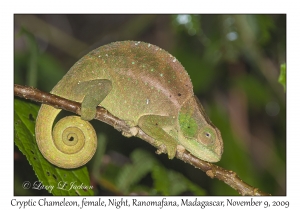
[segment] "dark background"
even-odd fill
[[[240,178],[251,185],[274,195],[286,195],[286,95],[284,89],[277,81],[280,71],[280,65],[286,62],[286,15],[277,14],[259,15],[128,15],[14,15],[15,40],[14,47],[14,82],[18,84],[30,85],[49,92],[53,87],[73,64],[86,53],[100,46],[114,41],[129,40],[144,41],[158,46],[168,51],[180,61],[189,74],[194,86],[194,92],[199,98],[213,123],[220,129],[224,143],[224,153],[222,159],[217,165],[236,172]],[[103,134],[107,140],[106,157],[114,158],[121,162],[126,162],[130,153],[137,148],[142,148],[154,154],[155,148],[136,138],[125,138],[117,131],[101,122],[92,122],[98,132]],[[237,195],[237,192],[218,180],[211,179],[201,171],[176,159],[169,161],[166,155],[154,155],[166,167],[180,172],[193,182],[206,190],[208,195]],[[25,156],[16,148],[14,156],[15,160],[14,178],[16,195],[47,194],[45,191],[33,192],[21,190],[21,183],[26,180],[36,180],[35,175]],[[151,185],[151,177],[145,177],[142,181],[147,185]],[[102,189],[99,183],[99,194],[113,194]],[[20,32],[25,30],[33,35],[31,37]]]

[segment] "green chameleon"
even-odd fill
[[[68,116],[58,121],[52,130],[53,122],[61,110],[47,105],[42,105],[39,111],[36,123],[36,138],[38,146],[44,157],[53,164],[63,168],[77,168],[87,163],[94,155],[97,145],[97,140],[95,132],[89,121],[95,117],[96,106],[101,105],[115,116],[123,120],[132,128],[137,126],[156,141],[159,152],[164,146],[171,160],[176,154],[177,146],[181,146],[198,158],[210,162],[216,162],[220,160],[223,150],[223,143],[220,132],[210,121],[200,103],[193,92],[193,87],[189,76],[179,61],[169,53],[154,45],[142,42],[132,41],[121,41],[102,46],[90,52],[73,65],[68,72],[53,89],[51,93],[74,101],[81,102],[81,117],[75,116]]]

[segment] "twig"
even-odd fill
[[[270,195],[244,182],[237,176],[235,172],[224,169],[218,166],[199,159],[192,155],[187,151],[183,149],[177,149],[176,157],[181,160],[194,166],[200,169],[206,173],[210,178],[217,178],[225,183],[242,195],[259,195],[261,196]],[[44,92],[34,88],[30,87],[23,86],[15,84],[14,87],[14,94],[19,97],[50,105],[60,109],[63,109],[74,113],[80,115],[80,110],[81,104],[49,93]],[[112,126],[118,130],[124,133],[131,133],[130,128],[124,121],[117,118],[111,114],[105,109],[102,107],[97,107],[97,113],[94,119],[99,120]],[[155,140],[143,132],[141,129],[137,128],[138,132],[136,136],[156,147]],[[167,151],[162,150],[163,154]]]

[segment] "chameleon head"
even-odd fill
[[[189,152],[200,159],[210,162],[218,162],[221,158],[223,151],[223,143],[222,138],[220,132],[211,122],[207,116],[202,106],[196,97],[191,97],[183,104],[179,112],[178,123],[179,121],[179,132],[178,139],[179,143],[185,147]]]

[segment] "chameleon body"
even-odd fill
[[[52,133],[52,125],[56,117],[61,110],[47,105],[42,105],[36,121],[36,137],[39,148],[45,158],[55,165],[65,168],[76,168],[88,162],[94,154],[97,142],[95,131],[87,121],[92,120],[96,114],[96,105],[101,105],[115,116],[123,120],[132,127],[138,126],[147,134],[156,140],[157,148],[166,148],[170,160],[175,156],[178,144],[182,146],[196,157],[209,162],[216,162],[220,160],[223,150],[223,144],[220,132],[211,122],[205,113],[203,108],[193,92],[193,87],[189,76],[178,60],[167,52],[154,45],[142,42],[128,41],[121,41],[102,46],[92,51],[76,62],[62,79],[58,83],[51,92],[59,96],[82,103],[81,110],[81,117],[68,117],[65,121],[56,123],[63,128],[54,128]],[[57,136],[63,139],[53,140]]]

